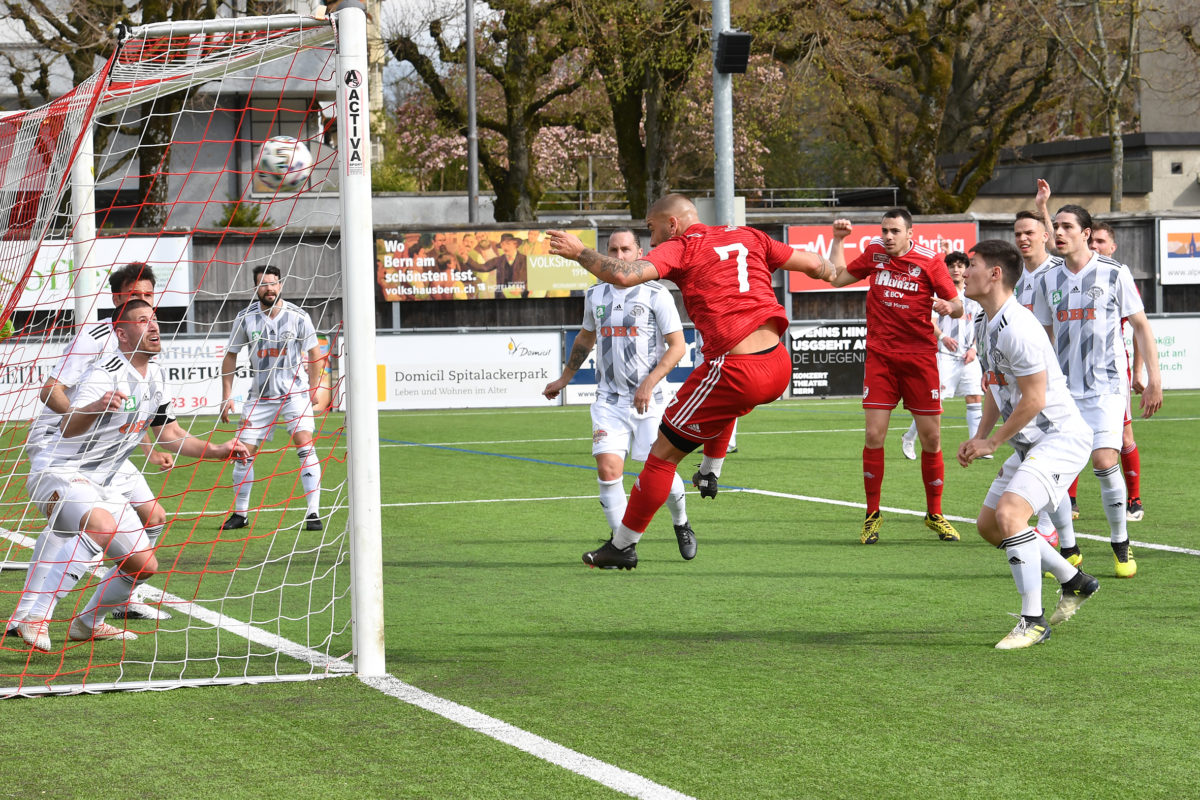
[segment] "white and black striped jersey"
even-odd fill
[[[1088,263],[1078,273],[1072,273],[1063,263],[1052,267],[1037,277],[1033,299],[1033,312],[1041,324],[1052,327],[1053,344],[1073,397],[1125,394],[1128,360],[1121,333],[1121,319],[1145,309],[1128,267],[1106,256],[1094,254]]]
[[[984,386],[991,394],[1003,419],[1007,420],[1022,398],[1017,379],[1044,371],[1046,375],[1045,406],[1030,422],[1008,441],[1022,453],[1045,437],[1069,428],[1087,429],[1067,386],[1055,352],[1042,327],[1030,311],[1024,308],[1014,296],[1008,300],[990,321],[983,313],[977,324],[977,351],[984,374]]]
[[[149,362],[143,377],[123,355],[117,351],[94,362],[68,392],[72,406],[78,409],[99,399],[107,392],[119,391],[127,396],[121,409],[100,414],[88,431],[76,437],[65,437],[57,426],[32,461],[32,469],[84,473],[97,483],[106,484],[138,447],[148,428],[161,426],[175,419],[172,409],[172,400],[161,367],[153,362]]]
[[[255,397],[277,398],[308,389],[307,370],[308,359],[307,351],[318,346],[315,330],[309,315],[299,307],[285,300],[278,300],[279,312],[273,319],[257,300],[238,314],[234,322],[227,347],[228,351],[236,353],[249,346],[249,361],[252,378],[251,395]]]
[[[664,336],[682,330],[682,322],[670,292],[659,282],[651,281],[633,287],[620,288],[607,283],[599,283],[588,289],[585,295],[585,309],[582,328],[596,333],[596,348],[597,402],[632,403],[636,390],[662,358],[666,348]],[[661,402],[665,399],[661,385],[653,393],[653,401]]]
[[[78,384],[79,380],[92,364],[103,357],[117,352],[117,342],[114,327],[110,319],[84,326],[59,358],[49,374],[68,390]],[[57,428],[61,416],[43,404],[31,425],[27,440],[27,448],[31,456]]]
[[[976,345],[976,322],[979,315],[984,313],[982,307],[975,301],[960,293],[964,312],[962,316],[956,319],[948,315],[938,316],[937,327],[943,336],[949,336],[957,342],[957,350],[951,351],[940,337],[937,345],[939,354],[959,360],[963,360],[967,351]]]
[[[1033,296],[1037,278],[1043,273],[1052,267],[1063,263],[1062,259],[1057,256],[1048,255],[1046,259],[1032,271],[1023,271],[1014,288],[1014,295],[1021,304],[1031,311],[1033,310]]]

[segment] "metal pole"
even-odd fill
[[[716,70],[716,56],[719,33],[730,30],[730,0],[713,0],[712,37],[714,149],[714,192],[715,224],[720,225],[734,225],[734,172],[733,147],[732,76]]]
[[[338,33],[337,70],[338,151],[340,159],[341,253],[344,299],[344,361],[348,373],[346,405],[347,414],[353,639],[356,673],[365,677],[386,675],[384,651],[379,435],[375,381],[375,316],[373,286],[374,258],[369,133],[369,103],[366,18],[364,5],[356,0],[344,0],[334,13]]]
[[[466,56],[468,123],[467,143],[468,159],[468,221],[473,224],[479,222],[478,163],[478,147],[476,105],[475,64],[475,43],[474,0],[466,0]]]
[[[78,326],[97,321],[96,294],[91,267],[93,249],[96,238],[95,207],[94,143],[90,119],[83,122],[88,127],[83,131],[77,156],[71,168],[72,204],[75,218],[71,233],[73,262],[72,290],[74,302],[74,322]]]

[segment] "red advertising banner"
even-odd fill
[[[978,232],[976,223],[913,223],[913,241],[937,250],[940,242],[948,242],[951,251],[966,251],[978,242]],[[816,252],[828,257],[832,244],[832,225],[812,226],[798,226],[788,225],[785,232],[786,240],[793,248]],[[880,228],[877,224],[856,224],[844,246],[847,263],[853,261],[874,237],[879,236]],[[828,283],[811,278],[804,274],[792,272],[788,276],[788,288],[789,292],[820,291],[839,291],[831,289]],[[868,284],[865,280],[843,288],[865,290]]]

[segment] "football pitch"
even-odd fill
[[[919,463],[901,457],[898,437],[909,416],[895,414],[883,490],[884,522],[878,545],[860,546],[862,414],[856,399],[779,401],[744,418],[716,499],[686,498],[700,553],[693,562],[681,561],[665,508],[650,524],[634,572],[587,569],[579,558],[609,535],[598,503],[587,408],[386,412],[380,415],[388,681],[361,682],[349,677],[283,684],[12,700],[1,704],[6,777],[0,797],[603,798],[870,798],[1191,797],[1200,785],[1200,687],[1195,668],[1200,638],[1200,534],[1192,519],[1200,392],[1171,392],[1157,418],[1134,423],[1143,463],[1144,521],[1128,524],[1140,572],[1133,580],[1116,580],[1096,480],[1088,470],[1080,480],[1078,533],[1086,570],[1101,579],[1100,592],[1042,646],[1001,653],[993,646],[1014,624],[1019,602],[1004,555],[978,538],[972,522],[1000,460],[959,468],[952,455],[966,434],[961,401],[948,401],[942,436],[947,458],[944,509],[963,535],[960,543],[941,543],[924,525]],[[1056,601],[1056,584],[1045,580],[1047,614]],[[699,457],[680,465],[686,481]]]

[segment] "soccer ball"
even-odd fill
[[[256,164],[256,179],[267,191],[290,193],[298,191],[308,179],[314,166],[314,161],[310,152],[303,143],[292,137],[284,136],[276,136],[265,141],[261,146]]]

